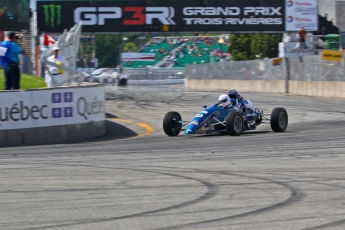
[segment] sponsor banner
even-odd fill
[[[307,49],[299,49],[299,43],[297,42],[280,42],[279,45],[279,57],[292,57],[305,56],[309,56],[316,55],[316,54],[315,50],[312,48],[314,44],[306,42]]]
[[[153,53],[122,53],[121,56],[121,60],[124,61],[155,61],[155,54]]]
[[[303,26],[304,27],[306,31],[318,31],[318,0],[285,0],[286,2],[285,6],[286,12],[286,31],[298,31],[301,26]]]
[[[30,17],[32,13],[31,11],[30,13],[30,1],[28,0],[10,0],[6,1],[2,0],[0,2],[0,29],[4,31],[14,31],[29,30]]]
[[[283,66],[287,65],[285,63],[285,59],[283,58],[274,58],[270,59],[270,65],[274,67],[277,66]]]
[[[155,1],[153,6],[146,5],[146,1],[97,1],[97,5],[91,6],[89,1],[58,1],[54,2],[48,1],[37,1],[37,21],[39,30],[51,33],[60,32],[71,27],[75,24],[83,21],[83,32],[103,33],[104,32],[135,32],[158,31],[174,32],[213,31],[232,31],[236,32],[247,31],[261,31],[274,32],[285,31],[285,0],[269,0],[263,5],[258,4],[258,0],[227,1],[221,0],[212,0],[207,7],[201,0],[179,1],[166,1]]]
[[[322,53],[322,60],[332,61],[341,62],[343,58],[343,53],[342,51],[328,50],[323,50]]]
[[[105,118],[104,95],[104,87],[91,87],[89,88],[77,88],[45,90],[14,92],[5,92],[1,93],[0,118],[0,130],[18,129],[27,128],[52,126],[74,124],[103,121]]]

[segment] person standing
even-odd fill
[[[47,87],[55,87],[57,83],[58,84],[59,84],[65,80],[65,74],[64,70],[61,69],[50,65],[47,65],[48,71],[49,69],[50,75],[47,70],[45,74],[45,81],[47,85]],[[63,66],[68,67],[68,65],[66,59],[63,55],[59,54],[60,49],[56,46],[52,48],[54,54],[47,58],[47,61]]]
[[[20,44],[21,39],[21,35],[17,35],[12,31],[7,33],[4,41],[0,43],[0,58],[2,67],[4,70],[5,79],[4,77],[4,90],[12,90],[10,89],[16,90],[20,89],[20,78],[19,59],[18,54],[25,54],[25,48],[22,43]]]
[[[303,26],[301,26],[298,32],[299,40],[299,48],[302,49],[306,49],[306,31]]]

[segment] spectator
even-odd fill
[[[5,76],[4,81],[4,90],[12,90],[10,89],[16,90],[20,89],[20,78],[19,59],[18,54],[26,54],[23,44],[19,42],[22,40],[22,35],[16,35],[12,30],[6,34],[6,37],[4,41],[0,43],[0,57],[2,68],[3,66]]]
[[[59,84],[65,80],[65,77],[64,70],[58,68],[54,66],[48,65],[47,64],[48,71],[49,69],[50,75],[47,70],[45,76],[45,81],[47,85],[47,87],[54,87],[58,84]],[[67,67],[68,66],[66,60],[64,56],[59,54],[59,49],[58,47],[54,47],[52,48],[53,52],[53,55],[49,56],[51,57],[48,57],[47,61],[60,65]]]
[[[298,32],[299,40],[299,48],[302,49],[306,49],[306,40],[305,42],[306,36],[306,31],[303,26],[301,26]]]

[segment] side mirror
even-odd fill
[[[208,105],[204,104],[203,103],[202,108],[206,109],[208,107],[206,106]]]

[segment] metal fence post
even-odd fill
[[[286,80],[285,93],[288,94],[289,94],[289,89],[290,73],[290,67],[289,58],[285,57],[286,67]]]

